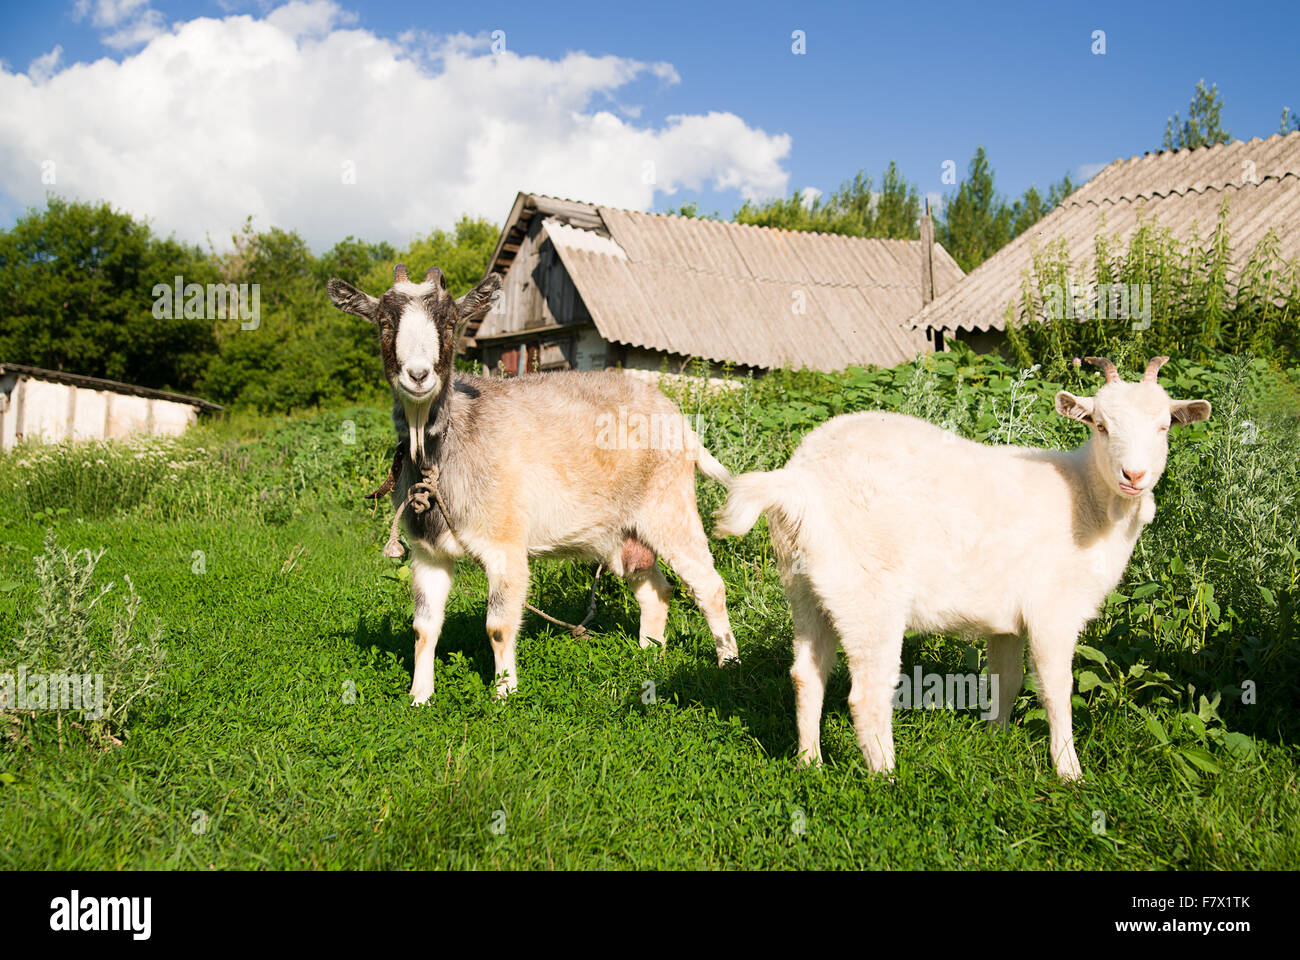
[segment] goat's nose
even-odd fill
[[[415,384],[419,384],[428,378],[431,372],[431,368],[426,364],[415,365],[407,366],[406,370],[407,374]]]
[[[1131,471],[1126,469],[1122,471],[1126,478],[1130,483],[1135,484],[1141,481],[1146,475],[1146,471]]]

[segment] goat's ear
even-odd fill
[[[499,273],[491,272],[478,285],[456,301],[459,323],[462,327],[472,321],[481,318],[490,310],[501,285],[502,277]]]
[[[1055,409],[1061,415],[1089,425],[1093,423],[1092,415],[1094,402],[1093,398],[1076,396],[1066,391],[1061,391],[1056,394],[1055,401]]]
[[[327,284],[327,291],[333,304],[339,309],[375,323],[375,314],[379,301],[338,278],[331,278]]]
[[[1170,405],[1171,421],[1176,424],[1185,425],[1209,419],[1211,412],[1211,404],[1208,400],[1200,399],[1196,400],[1171,400]]]

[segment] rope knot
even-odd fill
[[[439,469],[436,464],[425,468],[421,471],[422,477],[408,489],[406,497],[398,507],[391,526],[388,540],[383,551],[385,556],[394,559],[401,559],[405,554],[405,549],[400,540],[400,522],[402,514],[408,506],[418,515],[424,514],[439,497],[438,488]]]

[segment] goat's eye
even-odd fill
[[[1108,431],[1105,425],[1101,423],[1097,423],[1095,426],[1098,433],[1105,435],[1109,432]]]

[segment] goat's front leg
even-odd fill
[[[526,549],[510,547],[485,552],[484,565],[489,584],[486,624],[487,631],[494,655],[494,680],[497,697],[503,697],[517,689],[517,636],[522,621],[523,609],[527,593],[529,572]]]
[[[1036,673],[1039,698],[1047,715],[1050,735],[1051,753],[1058,776],[1064,780],[1079,780],[1083,775],[1076,752],[1072,730],[1072,666],[1073,652],[1079,629],[1078,625],[1045,624],[1031,626],[1029,638],[1030,651]]]
[[[417,545],[413,547],[411,565],[414,612],[413,625],[416,631],[415,656],[411,694],[415,705],[426,703],[434,691],[434,670],[436,647],[444,619],[446,602],[452,586],[456,562],[451,558],[434,554]]]

